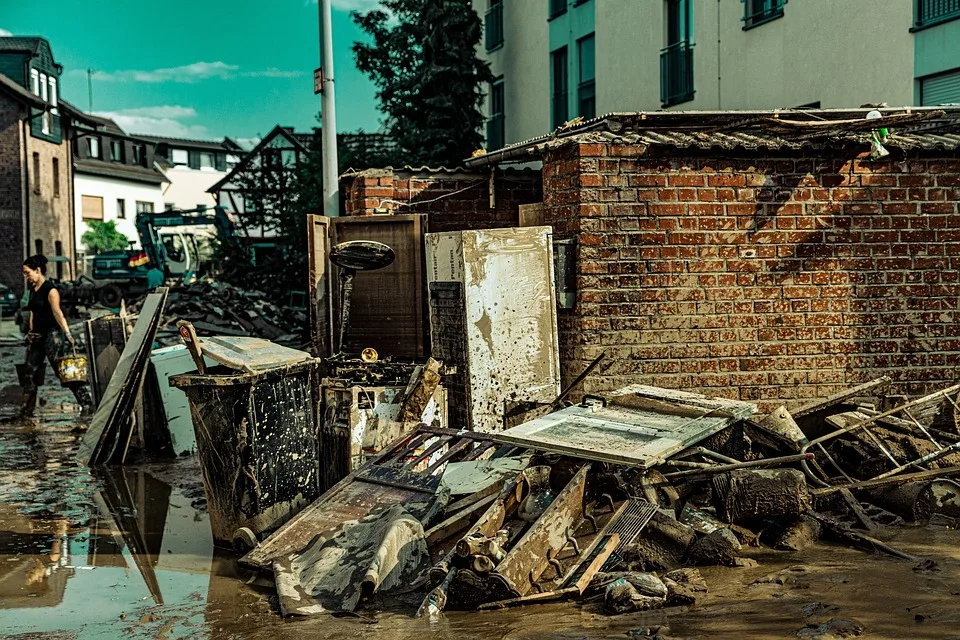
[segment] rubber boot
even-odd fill
[[[24,391],[20,411],[20,417],[25,419],[34,417],[37,403],[37,391],[32,392]]]

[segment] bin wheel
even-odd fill
[[[103,306],[111,308],[119,306],[123,298],[123,291],[116,285],[107,285],[101,289],[98,295],[98,300]]]
[[[251,529],[247,527],[240,527],[233,533],[233,546],[235,551],[245,553],[256,547],[258,543],[257,537]]]

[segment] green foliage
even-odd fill
[[[97,254],[111,251],[127,249],[129,245],[129,239],[121,232],[117,230],[114,221],[87,221],[89,229],[82,234],[81,242],[90,254]]]
[[[484,120],[480,107],[484,98],[483,88],[493,79],[488,63],[479,59],[476,52],[482,33],[481,24],[469,0],[382,0],[388,11],[374,10],[363,14],[353,13],[354,22],[371,37],[372,43],[353,43],[358,68],[370,77],[376,86],[381,109],[388,116],[387,129],[405,154],[405,164],[457,166],[475,150],[483,146],[481,130]]]

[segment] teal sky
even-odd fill
[[[318,7],[315,0],[168,0],[159,4],[129,0],[0,0],[0,33],[43,36],[50,41],[55,59],[64,67],[61,96],[83,110],[88,110],[87,67],[93,67],[93,111],[112,115],[128,132],[208,139],[258,137],[278,124],[306,131],[317,125],[320,97],[313,94],[313,70],[319,66]],[[378,0],[333,0],[334,52],[338,131],[375,131],[381,126],[372,83],[355,68],[351,44],[364,36],[350,20],[350,9],[365,10],[377,5]]]

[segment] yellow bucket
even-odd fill
[[[87,381],[87,360],[85,356],[77,355],[75,348],[72,355],[66,355],[59,358],[56,362],[56,368],[61,384],[81,383],[85,384]]]

